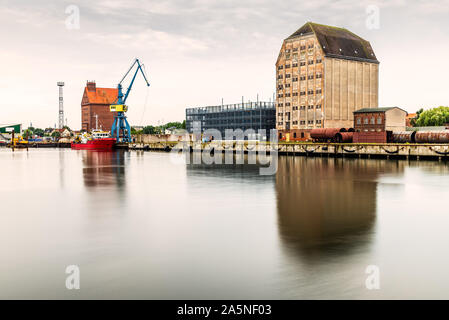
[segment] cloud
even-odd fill
[[[380,84],[381,105],[400,105],[411,111],[428,103],[449,104],[444,75],[449,72],[446,57],[449,42],[447,14],[449,10],[449,0],[431,1],[381,0],[316,0],[312,1],[266,0],[162,0],[152,1],[122,0],[70,0],[66,1],[44,0],[0,0],[0,17],[2,21],[0,36],[4,45],[0,52],[0,67],[6,78],[12,77],[14,81],[1,80],[0,85],[7,92],[2,102],[15,108],[0,108],[0,119],[12,123],[25,115],[41,126],[52,125],[57,119],[57,98],[54,84],[58,80],[66,81],[66,111],[70,125],[76,127],[80,125],[79,105],[81,93],[86,79],[95,79],[104,86],[113,86],[134,57],[139,56],[148,67],[152,84],[149,98],[151,109],[146,120],[150,123],[162,118],[166,120],[182,120],[186,105],[212,104],[223,97],[229,103],[239,100],[242,95],[271,97],[274,87],[274,66],[282,41],[308,21],[345,27],[370,41],[381,63]],[[80,30],[66,30],[64,22],[67,17],[64,9],[73,3],[80,8]],[[380,7],[380,29],[371,30],[366,27],[366,7],[373,4]],[[136,82],[136,89],[130,98],[130,103],[141,105],[145,95]],[[17,95],[24,91],[30,93],[17,100]],[[131,119],[137,108],[132,108],[130,114]]]

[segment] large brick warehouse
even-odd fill
[[[96,129],[96,119],[98,115],[98,129],[106,131],[110,131],[113,123],[115,112],[111,112],[109,106],[117,100],[118,93],[118,89],[114,88],[97,88],[95,81],[88,81],[86,87],[85,87],[81,104],[81,114],[82,130],[91,131],[92,129]]]
[[[379,63],[369,42],[346,29],[308,22],[290,36],[284,40],[276,63],[276,126],[282,138],[298,139],[307,138],[309,131],[314,128],[324,128],[353,127],[353,111],[363,108],[378,108],[378,81]]]

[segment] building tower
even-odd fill
[[[62,129],[64,126],[64,119],[63,100],[63,90],[64,82],[57,82],[57,84],[59,88],[59,129]]]
[[[363,108],[378,108],[378,81],[379,63],[369,42],[346,29],[308,22],[289,37],[284,40],[276,63],[276,97],[277,127],[281,138],[300,139],[307,139],[311,129],[318,128],[326,128],[353,127],[353,111]]]

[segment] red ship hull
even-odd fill
[[[71,145],[71,149],[80,150],[112,150],[114,147],[116,143],[116,139],[114,138],[99,138],[101,139],[90,140],[85,143],[76,143],[72,142]]]

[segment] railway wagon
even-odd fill
[[[415,142],[418,143],[449,143],[449,130],[443,130],[441,131],[417,131],[415,137]]]
[[[310,131],[310,135],[314,142],[345,142],[349,143],[352,142],[352,138],[354,130],[353,128],[321,128],[319,129],[313,129]]]
[[[400,131],[398,132],[393,132],[392,135],[392,141],[390,142],[397,143],[415,143],[415,139],[416,131]]]

